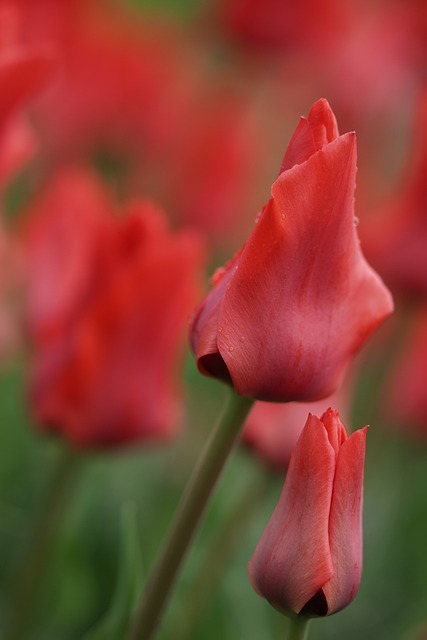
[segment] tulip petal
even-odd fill
[[[231,381],[227,368],[222,357],[218,351],[217,338],[219,333],[223,332],[223,327],[219,325],[219,315],[223,296],[234,273],[234,269],[228,269],[207,297],[205,301],[197,310],[192,321],[192,330],[190,334],[191,346],[196,356],[198,368],[204,375],[208,375],[216,377],[226,382]]]
[[[355,137],[348,133],[321,149],[302,165],[298,165],[280,176],[273,186],[271,199],[240,256],[237,269],[225,292],[218,324],[226,329],[218,335],[218,347],[238,393],[272,401],[316,399],[330,394],[338,383],[349,357],[376,325],[372,317],[384,313],[384,297],[389,295],[368,266],[360,251],[353,220],[353,197],[356,167]],[[342,325],[349,328],[343,334]],[[330,349],[331,339],[335,349]]]
[[[0,54],[0,87],[2,98],[0,106],[0,121],[3,122],[15,109],[29,100],[45,86],[52,77],[56,66],[55,52],[48,47],[35,46],[27,48],[23,47],[11,48]]]
[[[328,530],[329,514],[335,468],[335,454],[330,444],[324,426],[317,417],[310,415],[298,442],[290,464],[284,488],[278,504],[249,564],[249,575],[255,590],[268,600],[273,606],[287,613],[291,612],[299,613],[304,606],[330,579],[334,571],[329,547]],[[281,542],[277,546],[278,538]]]
[[[367,263],[362,253],[354,222],[354,195],[356,171],[356,142],[354,132],[337,137],[336,121],[326,101],[318,101],[296,132],[284,161],[284,170],[272,186],[271,199],[263,209],[247,242],[229,265],[222,270],[222,277],[214,283],[213,289],[199,309],[191,328],[192,346],[200,370],[232,384],[238,394],[272,402],[315,401],[331,395],[340,385],[348,363],[369,336],[393,310],[392,297],[380,278]]]
[[[285,153],[280,170],[279,174],[293,167],[294,165],[303,163],[316,152],[324,146],[337,138],[339,134],[336,119],[334,114],[328,103],[325,99],[320,99],[314,103],[307,118],[302,117],[290,141]]]
[[[329,525],[330,544],[334,573],[323,589],[328,605],[328,614],[334,613],[344,608],[354,599],[360,585],[362,566],[362,510],[363,476],[367,427],[352,434],[341,446],[337,460],[331,505]]]

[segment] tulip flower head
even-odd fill
[[[346,607],[356,596],[360,584],[362,564],[362,543],[361,520],[366,428],[356,431],[349,438],[336,410],[328,409],[320,419],[310,414],[294,451],[280,499],[249,563],[249,576],[254,590],[285,614],[311,617],[331,615]]]
[[[279,176],[272,186],[272,197],[262,211],[248,241],[232,260],[213,277],[214,287],[199,308],[192,323],[191,343],[201,372],[232,384],[238,393],[261,400],[281,402],[317,400],[332,394],[339,385],[347,365],[368,337],[392,310],[391,295],[379,277],[367,263],[362,253],[354,222],[354,197],[356,166],[356,142],[354,133],[339,135],[334,115],[326,100],[320,100],[313,105],[307,119],[302,118],[285,153]]]
[[[44,430],[61,432],[73,445],[83,448],[115,447],[137,441],[164,441],[176,435],[180,426],[183,406],[179,378],[187,319],[199,289],[199,275],[204,255],[200,238],[191,232],[171,233],[163,213],[147,201],[137,201],[127,207],[123,219],[110,215],[110,202],[98,182],[89,176],[64,172],[41,195],[31,211],[25,246],[28,266],[27,324],[34,352],[30,389],[32,411],[38,425]]]

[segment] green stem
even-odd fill
[[[16,587],[12,595],[12,600],[10,604],[10,616],[4,637],[10,640],[20,640],[25,637],[31,622],[31,614],[34,608],[44,570],[50,555],[51,548],[66,505],[68,495],[77,466],[77,454],[65,446],[60,452],[50,479],[45,498],[36,519],[28,548],[25,553],[16,580]]]
[[[186,640],[193,637],[197,637],[197,627],[199,622],[210,603],[212,594],[220,582],[227,570],[234,552],[242,538],[242,534],[247,528],[252,519],[256,517],[257,507],[264,502],[266,497],[276,483],[276,474],[272,473],[271,469],[263,467],[261,471],[257,468],[239,501],[233,508],[224,526],[215,538],[212,546],[207,549],[205,556],[198,569],[194,582],[198,589],[191,589],[191,593],[184,593],[185,606],[177,606],[181,614],[176,621],[176,634],[179,639]]]
[[[240,397],[233,390],[225,411],[211,435],[185,490],[173,522],[157,562],[155,566],[129,636],[129,640],[148,640],[153,637],[189,546],[214,487],[239,435],[242,426],[253,402],[251,399]]]
[[[300,617],[296,618],[289,618],[289,622],[287,640],[306,640],[308,636],[308,630],[311,619],[309,618]]]

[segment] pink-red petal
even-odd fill
[[[310,415],[298,442],[290,464],[284,488],[278,504],[249,564],[249,574],[253,587],[275,607],[286,612],[298,613],[332,576],[334,570],[329,545],[328,529],[329,513],[335,468],[335,454],[329,443],[326,431],[320,420],[314,416]]]
[[[332,496],[329,523],[329,535],[330,547],[334,572],[329,581],[322,587],[328,606],[328,614],[337,612],[347,606],[356,596],[360,584],[362,568],[362,510],[363,476],[367,427],[352,434],[341,446],[337,460]]]

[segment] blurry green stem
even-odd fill
[[[50,554],[51,547],[67,502],[68,493],[75,475],[78,458],[75,452],[67,447],[63,447],[60,452],[51,476],[44,501],[36,518],[28,548],[23,555],[16,579],[16,585],[9,608],[10,614],[9,623],[4,636],[8,640],[20,640],[25,637],[27,631],[31,624],[31,615],[44,570]]]
[[[150,578],[140,607],[135,618],[134,625],[129,636],[129,640],[148,640],[153,637],[184,558],[208,501],[228,457],[236,442],[242,426],[254,400],[238,396],[232,389],[232,395],[229,400],[224,413],[211,435],[186,488],[161,552]]]
[[[297,618],[290,618],[289,621],[288,632],[286,640],[306,640],[308,636],[308,632],[309,624],[311,621],[309,618],[299,617]]]
[[[257,507],[264,503],[266,497],[277,482],[277,474],[270,469],[263,466],[262,468],[256,468],[250,482],[246,485],[238,503],[234,505],[228,519],[216,537],[211,547],[206,550],[205,559],[201,564],[194,579],[197,589],[191,588],[191,594],[184,594],[185,606],[177,608],[182,612],[176,622],[176,634],[179,639],[186,640],[197,636],[196,630],[199,622],[205,611],[212,600],[212,594],[220,583],[229,566],[230,559],[242,538],[242,533],[246,531],[250,522],[257,515]]]

